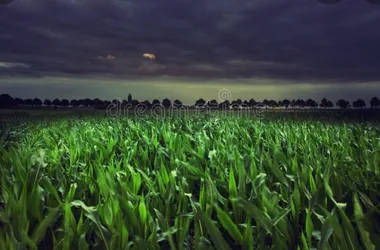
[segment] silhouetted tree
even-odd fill
[[[111,106],[111,102],[110,102],[106,100],[97,99],[97,101],[94,101],[93,104],[94,108],[96,106],[98,106],[98,108],[103,109],[105,109],[109,107],[110,104]]]
[[[300,99],[296,99],[298,100],[295,100],[295,106],[300,108]]]
[[[126,107],[128,105],[128,101],[127,100],[123,100],[121,104],[122,107]]]
[[[199,107],[201,106],[205,106],[209,108],[230,109],[230,107],[235,109],[243,107],[242,106],[251,108],[264,105],[271,107],[289,107],[289,106],[302,108],[307,107],[313,108],[318,107],[318,103],[314,100],[309,98],[306,101],[302,99],[292,100],[285,99],[281,101],[270,100],[266,99],[261,103],[259,103],[253,99],[243,101],[239,99],[232,101],[231,103],[227,100],[218,104],[218,103],[215,99],[207,102],[201,98],[195,102],[195,106]],[[55,99],[52,101],[45,99],[43,103],[46,106],[69,106],[76,107],[80,105],[87,106],[101,107],[103,108],[107,107],[107,103],[112,103],[108,101],[102,101],[96,97],[94,100],[87,98],[86,99],[74,100],[69,101],[66,99],[61,100]],[[0,97],[0,108],[5,108],[16,107],[22,105],[42,106],[42,101],[38,98],[24,100],[19,98],[13,98],[7,94],[2,94]],[[336,106],[345,109],[352,107],[357,108],[362,108],[366,107],[366,102],[362,99],[357,99],[351,103],[345,99],[341,99],[336,102]],[[141,103],[150,108],[154,105],[161,105],[166,108],[169,108],[172,104],[169,99],[165,98],[161,104],[159,100],[155,99],[150,103],[148,99]],[[331,108],[335,106],[330,100],[323,98],[319,105],[322,108]],[[369,102],[372,108],[376,108],[380,107],[380,99],[374,96]],[[180,107],[184,105],[180,100],[176,99],[173,103],[173,107]],[[121,105],[129,104],[127,100],[123,100],[121,104],[119,100],[115,99],[111,102]],[[140,102],[136,100],[132,100],[131,103],[133,107],[137,106]]]
[[[201,98],[201,99],[196,100],[195,104],[193,105],[197,107],[201,107],[205,105],[206,103],[206,101],[205,100]]]
[[[183,105],[181,101],[177,99],[173,102],[173,106],[177,107],[177,108],[182,106]]]
[[[295,102],[295,106],[298,106],[300,108],[304,108],[306,106],[306,102],[302,99],[297,99]]]
[[[105,109],[111,105],[112,104],[111,101],[105,100],[104,101],[100,100],[103,104],[103,108]],[[95,104],[90,105],[92,106]]]
[[[320,103],[319,106],[322,108],[332,108],[334,106],[332,102],[329,100],[325,98],[323,98]]]
[[[129,92],[128,98],[129,99],[127,99],[129,103],[131,103],[133,99],[132,100],[132,96]]]
[[[98,104],[103,104],[104,102],[98,98],[96,98],[92,100],[93,104],[96,105],[94,104],[100,105]]]
[[[152,105],[149,100],[146,100],[142,102],[142,103],[146,109],[151,109],[152,107]]]
[[[269,101],[270,100],[264,99],[262,103],[264,106],[269,106]]]
[[[309,99],[306,100],[305,105],[307,107],[312,107],[313,105],[313,100],[309,98]]]
[[[252,98],[252,99],[249,100],[248,104],[250,108],[252,108],[256,106],[257,105],[257,101]]]
[[[94,104],[93,100],[92,100],[88,98],[87,98],[85,99],[84,100],[84,106],[88,107],[92,107]],[[97,99],[96,97],[95,99]]]
[[[226,100],[222,102],[218,105],[219,107],[219,109],[224,110],[229,110],[231,105],[229,101],[227,100]]]
[[[291,102],[287,99],[284,99],[282,102],[282,106],[285,106],[283,107],[288,108]]]
[[[135,107],[139,105],[141,103],[137,100],[132,100],[131,103],[132,107]]]
[[[172,105],[170,100],[166,98],[164,100],[163,98],[162,105],[163,107],[168,108]]]
[[[70,106],[74,107],[78,107],[79,105],[79,101],[75,99],[72,99],[70,102]]]
[[[157,107],[157,106],[161,106],[161,104],[159,100],[155,99],[152,101],[152,106]]]
[[[350,103],[346,100],[342,99],[340,99],[336,102],[336,106],[340,107],[341,109],[345,109],[349,108]]]
[[[230,105],[233,110],[238,110],[240,107],[241,103],[239,103],[239,100],[234,100],[230,103],[232,104]]]
[[[28,106],[32,106],[33,104],[33,100],[29,98],[24,100],[24,105]]]
[[[290,105],[293,109],[296,105],[296,100],[294,99],[292,100],[291,101]]]
[[[85,100],[83,99],[79,99],[78,102],[78,106],[85,106]]]
[[[333,104],[332,101],[328,100],[327,103],[327,108],[331,108],[335,106]]]
[[[70,103],[68,100],[69,99],[62,99],[61,101],[61,105],[65,107],[68,107]]]
[[[365,101],[361,99],[357,99],[356,101],[353,101],[352,106],[355,108],[364,108],[366,105]]]
[[[322,108],[326,108],[327,106],[327,99],[325,98],[323,98],[320,103],[319,106]]]
[[[218,102],[214,99],[207,102],[207,107],[211,109],[218,109]]]
[[[265,104],[264,106],[263,102],[259,102],[254,106],[257,108],[261,109],[265,108]]]
[[[42,106],[42,101],[38,98],[34,98],[33,101],[33,106]]]
[[[95,98],[93,101],[93,107],[96,109],[105,109],[109,106],[106,106],[105,102],[99,99],[100,98]]]
[[[54,106],[60,106],[61,105],[61,101],[60,100],[56,98],[56,99],[53,100],[52,103]]]
[[[318,103],[316,101],[309,98],[309,99],[306,100],[306,107],[314,108],[318,107]]]
[[[274,100],[269,100],[268,105],[268,106],[273,108],[278,106],[278,103]]]
[[[10,95],[6,94],[1,94],[0,97],[0,108],[11,108],[13,105],[14,100],[13,99]]]
[[[19,98],[14,98],[13,102],[14,106],[19,107],[19,106],[23,105],[23,99]]]
[[[51,100],[47,99],[45,99],[43,103],[45,106],[51,106],[52,103]]]
[[[112,103],[120,106],[121,104],[121,102],[119,100],[115,99],[111,101],[113,102]]]
[[[380,101],[378,97],[373,97],[372,99],[371,97],[370,104],[372,108],[376,108],[380,107]]]

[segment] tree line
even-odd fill
[[[166,98],[161,101],[155,99],[152,101],[146,100],[142,102],[131,98],[129,94],[128,99],[120,101],[115,99],[111,101],[106,100],[102,100],[98,98],[92,99],[88,98],[82,99],[74,99],[70,100],[57,98],[53,100],[47,99],[43,101],[38,98],[28,99],[14,98],[7,94],[0,94],[0,108],[34,107],[48,107],[52,108],[63,107],[89,107],[99,109],[105,109],[112,104],[121,106],[121,107],[129,105],[133,107],[140,105],[142,105],[147,108],[151,108],[158,105],[167,108],[174,106],[175,107],[181,107],[185,106],[191,108],[199,108],[203,107],[231,109],[263,107],[276,108],[322,108],[327,109],[337,107],[342,109],[355,108],[364,108],[368,107],[375,108],[380,108],[380,101],[378,97],[374,97],[369,100],[369,107],[363,99],[358,99],[352,102],[343,99],[339,99],[334,106],[333,102],[325,98],[318,102],[312,99],[302,100],[304,99],[296,99],[290,100],[286,99],[279,101],[265,99],[261,103],[253,99],[247,100],[243,100],[239,99],[231,101],[227,100],[219,103],[215,100],[211,100],[207,101],[203,99],[199,99],[192,105],[184,105],[179,99],[172,101]]]

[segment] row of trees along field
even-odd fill
[[[130,105],[134,107],[140,105],[150,108],[157,105],[161,105],[166,108],[173,106],[179,107],[184,105],[188,107],[204,107],[206,106],[212,108],[232,108],[232,109],[241,107],[252,108],[256,107],[285,108],[333,108],[334,106],[333,102],[325,98],[322,99],[319,103],[316,101],[311,99],[303,100],[304,99],[290,100],[286,99],[279,101],[265,99],[261,103],[253,99],[247,100],[243,100],[239,99],[231,101],[226,100],[226,101],[219,103],[215,100],[207,101],[203,99],[199,99],[192,105],[183,104],[180,100],[174,100],[173,102],[167,98],[160,101],[156,99],[151,102],[147,100],[141,102],[132,99],[119,101],[115,99],[114,101],[101,100],[97,98],[93,99],[88,98],[76,100],[61,99],[56,99],[52,100],[46,99],[43,102],[40,98],[28,99],[14,98],[7,94],[0,94],[0,108],[36,107],[91,107],[101,109],[106,109],[111,103],[123,106]],[[341,99],[335,103],[335,107],[344,109],[353,108],[365,108],[367,107],[376,108],[380,107],[380,101],[378,97],[374,97],[369,100],[369,107],[364,100],[358,99],[351,103],[347,100]]]

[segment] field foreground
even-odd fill
[[[380,246],[380,225],[373,222],[380,221],[380,127],[371,124],[333,123],[315,120],[234,118],[202,118],[152,119],[91,117],[73,118],[60,118],[5,122],[0,129],[0,246],[4,249],[213,249],[373,249]]]

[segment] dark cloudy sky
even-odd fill
[[[380,6],[370,4],[364,0],[344,0],[334,5],[322,4],[317,0],[128,0],[16,0],[8,5],[0,6],[0,92],[22,97],[59,98],[126,98],[129,92],[138,100],[168,97],[172,99],[177,98],[188,104],[201,97],[206,99],[217,98],[218,91],[225,88],[231,90],[232,98],[254,99],[313,98],[320,99],[325,96],[334,100],[341,98],[353,99],[357,97],[368,99],[375,95],[380,96]],[[143,58],[142,53],[154,53],[157,58],[154,62]]]

